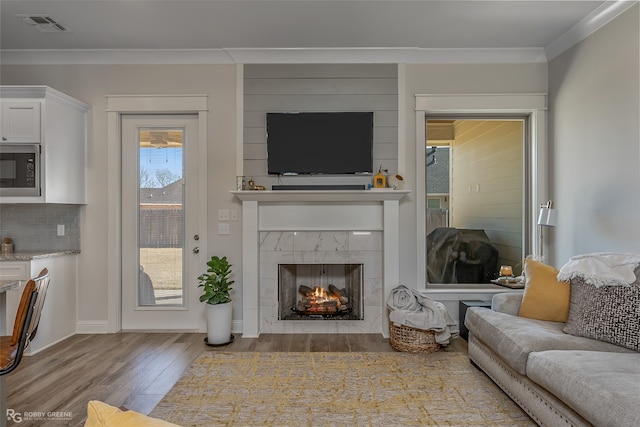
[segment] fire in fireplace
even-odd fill
[[[280,264],[278,268],[279,272],[279,320],[307,320],[322,319],[345,320],[363,320],[362,311],[363,264]]]
[[[333,284],[328,284],[328,291],[318,285],[313,288],[304,285],[300,285],[298,289],[301,296],[294,311],[301,314],[310,315],[318,314],[329,315],[343,314],[350,311],[349,298],[345,289],[338,289]]]

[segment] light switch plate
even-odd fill
[[[230,228],[228,223],[219,223],[218,226],[218,234],[221,235],[226,235],[230,234]]]
[[[230,217],[230,214],[228,209],[219,209],[218,212],[218,220],[221,221],[228,221]]]

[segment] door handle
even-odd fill
[[[192,251],[193,251],[194,254],[198,254],[200,252],[200,248],[198,247],[194,247]]]

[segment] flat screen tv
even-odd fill
[[[371,174],[373,170],[373,112],[305,112],[303,113],[267,113],[267,139],[268,173],[281,175],[286,174]]]

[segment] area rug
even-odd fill
[[[483,374],[471,366],[467,357],[459,353],[441,351],[430,354],[356,352],[350,353],[295,353],[217,352],[207,351],[198,357],[150,415],[184,426],[422,426],[435,425],[458,426],[533,426],[531,419]]]

